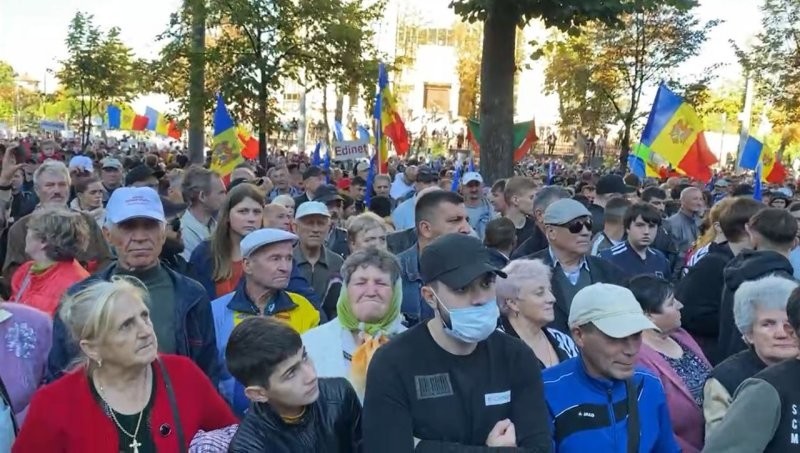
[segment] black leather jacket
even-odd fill
[[[319,397],[312,405],[308,406],[304,415],[297,424],[287,424],[266,404],[259,403],[251,406],[229,447],[229,453],[299,453],[303,452],[324,453],[357,453],[361,451],[361,406],[355,391],[345,378],[319,378]]]

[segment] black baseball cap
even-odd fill
[[[343,197],[339,193],[335,186],[326,184],[323,184],[315,191],[313,201],[318,201],[323,203],[327,203],[333,201],[342,201]]]
[[[468,286],[471,282],[485,274],[490,273],[506,278],[506,274],[495,265],[495,260],[488,248],[484,246],[480,240],[472,236],[456,233],[451,233],[437,239],[422,251],[420,259],[420,272],[424,285],[434,281],[440,281],[452,289],[460,289]]]
[[[634,192],[636,189],[625,184],[624,180],[621,176],[614,174],[609,174],[600,178],[596,185],[596,193],[600,195],[616,193],[623,194]]]

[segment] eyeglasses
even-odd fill
[[[591,219],[583,220],[584,221],[577,219],[565,224],[559,225],[557,226],[565,228],[572,234],[577,234],[581,232],[584,227],[591,233],[593,224]]]

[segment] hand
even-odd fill
[[[14,175],[24,164],[17,164],[13,151],[13,147],[6,150],[2,158],[2,170],[0,170],[0,185],[10,185]]]
[[[516,447],[516,437],[514,424],[508,419],[503,419],[505,420],[498,421],[487,437],[486,444],[489,447]]]

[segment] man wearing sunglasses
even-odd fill
[[[595,283],[623,284],[624,274],[617,266],[602,259],[590,255],[592,230],[592,215],[582,203],[572,199],[561,199],[551,204],[544,212],[543,221],[549,245],[547,249],[525,257],[529,259],[540,259],[553,268],[551,279],[552,292],[555,297],[555,318],[550,326],[563,332],[569,332],[567,321],[572,300],[576,293],[585,287]]]

